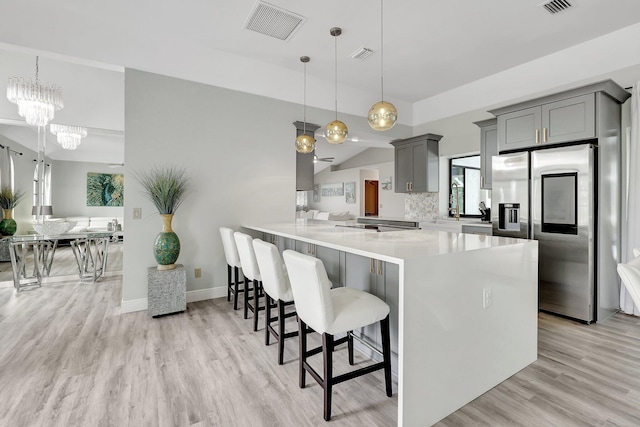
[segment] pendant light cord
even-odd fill
[[[334,72],[335,76],[334,80],[335,84],[334,86],[335,92],[335,119],[337,122],[338,118],[338,106],[337,95],[338,91],[337,84],[337,68],[338,70],[337,61],[337,35],[334,35]]]
[[[303,134],[306,134],[306,83],[307,85],[306,78],[306,62],[303,62],[304,66],[304,75],[303,102]]]
[[[38,62],[39,58],[40,57],[36,56],[36,67],[35,80],[36,84],[38,83],[39,79],[39,67]]]
[[[383,0],[380,0],[380,15],[381,29],[380,33],[381,61],[380,65],[381,71],[381,101],[384,102],[384,83],[383,70],[384,58],[383,35]]]

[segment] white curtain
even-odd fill
[[[0,151],[0,187],[9,187],[13,191],[15,190],[14,185],[14,166],[13,159],[10,147],[6,146],[4,150]]]
[[[631,105],[631,130],[622,133],[627,135],[624,139],[626,146],[627,159],[626,176],[626,209],[624,213],[623,221],[626,225],[626,232],[623,232],[622,240],[623,250],[623,263],[633,258],[633,248],[640,248],[640,81],[634,85],[632,92]],[[634,304],[624,285],[622,285],[620,295],[620,306],[623,312],[640,316],[640,310]]]

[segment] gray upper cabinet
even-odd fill
[[[596,101],[600,95],[621,103],[629,95],[611,79],[563,92],[490,111],[498,120],[497,126],[498,132],[498,149],[500,153],[507,151],[539,147],[545,145],[578,141],[596,138],[598,134]]]
[[[486,189],[491,189],[492,183],[492,156],[497,155],[498,151],[497,122],[495,118],[473,123],[480,127],[481,133],[481,188]]]
[[[557,143],[594,138],[596,134],[595,121],[595,94],[592,93],[542,105],[542,143]]]
[[[395,192],[400,193],[423,192],[439,192],[439,150],[438,145],[442,135],[426,134],[410,138],[391,142],[395,149]]]
[[[499,130],[499,147],[501,151],[524,148],[536,145],[539,141],[539,134],[541,126],[541,109],[538,105],[537,107],[528,108],[524,110],[516,111],[498,116],[497,126]]]

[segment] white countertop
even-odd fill
[[[341,222],[306,220],[298,220],[294,223],[283,223],[260,225],[245,225],[246,228],[352,253],[399,264],[406,260],[482,249],[493,248],[521,243],[524,240],[512,238],[457,233],[429,230],[412,230],[385,232],[342,227],[336,227],[336,224],[345,224]]]

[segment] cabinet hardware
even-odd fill
[[[370,273],[374,273],[374,259],[372,258],[370,258]]]
[[[485,185],[485,180],[484,176],[481,176],[481,183],[480,187],[483,188]]]
[[[409,191],[409,182],[406,182],[405,189],[407,191]]]
[[[535,144],[539,144],[540,142],[540,133],[539,129],[536,129],[535,132]]]
[[[378,275],[382,275],[382,261],[378,260],[376,260],[377,269],[377,273]]]
[[[543,142],[547,142],[547,128],[545,128],[547,127],[543,128]]]

